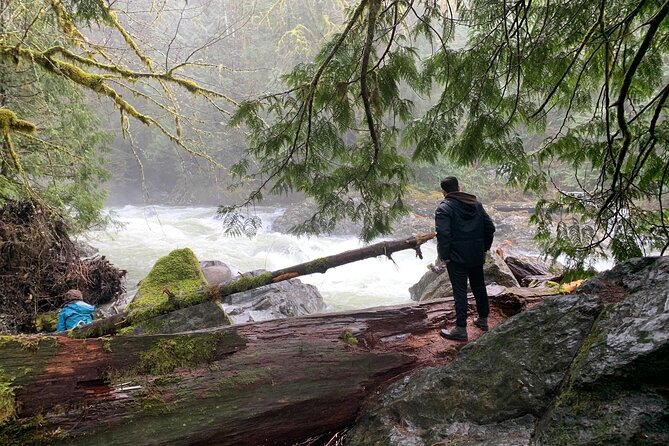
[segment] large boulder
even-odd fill
[[[591,331],[574,360],[558,397],[544,416],[535,434],[539,445],[578,445],[630,444],[669,445],[669,330],[669,257],[632,259],[587,282],[577,291],[580,296],[599,295],[603,301],[602,310]]]
[[[425,273],[418,282],[409,288],[410,295],[411,299],[419,302],[450,297],[453,293],[452,286],[448,274],[445,269],[439,273],[430,270]],[[487,252],[484,267],[484,275],[486,285],[500,285],[506,287],[519,287],[518,283],[501,256],[495,252]]]
[[[416,284],[412,285],[409,289],[411,299],[418,302],[427,301],[437,299],[446,298],[453,295],[452,285],[449,278],[447,271],[444,269],[438,272],[430,270],[427,271]]]
[[[150,272],[140,283],[136,294],[127,307],[131,318],[135,321],[139,321],[134,328],[135,332],[156,333],[171,333],[230,324],[230,320],[221,308],[208,302],[200,303],[207,284],[195,254],[188,248],[174,250],[158,260]]]
[[[473,445],[595,445],[669,444],[669,329],[669,257],[631,260],[589,281],[579,289],[578,294],[549,298],[536,307],[511,318],[475,342],[464,347],[454,361],[447,366],[423,370],[390,387],[362,417],[349,434],[346,445],[421,445],[444,444]]]
[[[224,297],[221,302],[222,307],[235,323],[253,322],[281,318],[307,315],[322,312],[326,307],[320,294],[315,286],[305,283],[295,278],[243,292],[237,293]],[[267,271],[257,270],[246,274],[257,275]]]

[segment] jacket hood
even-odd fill
[[[445,195],[446,200],[450,198],[461,202],[465,204],[476,205],[478,202],[477,198],[474,195],[459,191],[451,192]]]
[[[448,193],[445,198],[445,201],[450,201],[453,203],[452,207],[454,212],[455,212],[464,220],[470,220],[475,218],[478,214],[477,206],[478,202],[474,195],[458,191]]]

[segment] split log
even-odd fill
[[[562,275],[550,272],[545,264],[538,260],[527,257],[519,256],[508,256],[503,259],[522,287],[535,286],[539,286],[548,281],[558,281],[562,279]]]
[[[300,276],[318,273],[325,273],[328,269],[368,258],[384,255],[390,258],[393,253],[408,249],[416,249],[416,255],[422,259],[421,245],[435,237],[437,233],[428,233],[412,236],[404,239],[381,242],[360,248],[321,258],[282,269],[257,275],[244,275],[234,280],[218,285],[212,285],[198,298],[188,299],[189,305],[194,305],[209,299],[219,299],[235,293],[246,291]],[[114,334],[122,328],[132,325],[138,321],[133,319],[133,314],[125,311],[114,316],[112,321],[101,319],[72,332],[75,337],[83,338],[98,337],[107,334]],[[184,308],[174,305],[173,310]]]
[[[90,339],[75,339],[64,337],[0,337],[0,398],[0,407],[11,407],[0,420],[0,444],[31,444],[37,438],[46,443],[65,437],[68,445],[228,445],[289,444],[345,428],[353,423],[364,401],[375,396],[380,388],[417,369],[447,363],[457,354],[460,344],[442,339],[437,333],[447,321],[452,322],[455,315],[452,301],[442,300],[405,306],[387,307],[344,313],[275,320],[172,335],[148,335]],[[496,325],[508,314],[525,306],[516,298],[507,296],[505,300],[492,297],[490,325]],[[475,339],[483,333],[470,324],[470,339]],[[502,309],[498,302],[512,303]]]

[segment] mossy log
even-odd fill
[[[153,298],[159,304],[151,306],[143,302],[139,304],[131,303],[129,310],[115,315],[113,321],[99,320],[82,328],[73,331],[72,336],[82,338],[96,337],[116,333],[121,329],[130,325],[150,322],[147,318],[152,317],[200,303],[208,299],[215,300],[236,293],[246,291],[300,276],[316,273],[323,273],[332,268],[368,258],[384,255],[390,258],[391,254],[405,249],[415,249],[418,256],[422,259],[420,246],[435,237],[435,233],[413,235],[405,239],[381,242],[357,249],[321,258],[275,271],[256,275],[244,275],[234,280],[218,285],[212,285],[204,292],[192,290],[177,301],[168,301],[166,297],[161,300]],[[162,284],[152,283],[152,287],[160,289]]]
[[[149,335],[88,339],[74,339],[66,337],[0,337],[0,387],[5,417],[0,420],[0,444],[140,445],[157,444],[184,445],[228,445],[289,444],[340,430],[352,424],[365,400],[374,396],[380,388],[417,369],[447,363],[456,355],[461,345],[440,338],[438,330],[455,317],[452,301],[440,300],[426,303],[333,314],[276,320],[170,335]],[[504,299],[492,296],[490,325],[495,326],[511,313],[524,307],[522,299],[508,295]],[[470,338],[475,339],[483,333],[470,325]]]

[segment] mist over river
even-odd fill
[[[263,220],[263,226],[254,238],[225,236],[221,221],[216,218],[216,207],[125,206],[108,210],[122,227],[87,233],[85,240],[96,248],[117,267],[128,271],[127,284],[128,295],[133,295],[137,284],[150,270],[157,259],[175,249],[188,247],[193,250],[199,260],[220,260],[242,272],[258,269],[275,270],[311,260],[364,246],[357,238],[326,236],[297,237],[272,231],[272,221],[283,213],[282,209],[265,207],[256,209],[256,214]],[[331,269],[324,273],[300,277],[301,281],[317,286],[331,312],[411,302],[408,288],[419,280],[426,271],[426,265],[436,259],[436,243],[432,241],[422,245],[423,260],[416,257],[412,249],[393,254],[394,263],[384,257],[367,259]]]

